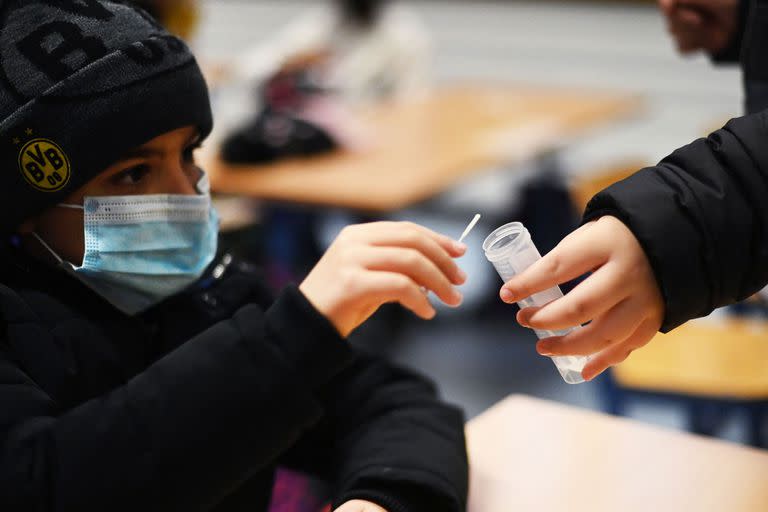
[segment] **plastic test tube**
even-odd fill
[[[484,241],[483,247],[486,257],[493,265],[504,282],[508,281],[514,276],[522,272],[542,257],[532,241],[530,234],[526,228],[519,222],[513,222],[501,226],[492,232]],[[588,356],[555,356],[551,358],[566,383],[573,384],[584,382],[581,372],[588,360]],[[521,308],[544,305],[563,296],[558,285],[521,300],[517,303]],[[581,327],[576,327],[558,331],[540,330],[533,329],[539,339],[555,336],[562,336]]]

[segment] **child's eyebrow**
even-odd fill
[[[120,160],[125,160],[135,158],[147,158],[155,156],[161,156],[165,153],[163,149],[143,146],[138,146],[140,147],[133,148],[125,152],[120,158]],[[196,131],[195,133],[190,136],[185,144],[186,146],[202,143],[202,137],[200,133]]]
[[[147,147],[138,147],[127,151],[121,156],[120,160],[124,160],[134,158],[146,158],[154,156],[163,156],[164,150]]]

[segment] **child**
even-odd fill
[[[26,1],[0,0],[0,203],[3,264],[0,279],[0,510],[149,510],[266,511],[277,466],[295,468],[323,478],[331,485],[333,506],[344,512],[461,511],[466,503],[467,467],[461,412],[436,400],[434,388],[419,376],[354,352],[344,339],[383,303],[397,301],[425,319],[435,314],[421,287],[425,287],[454,307],[462,298],[454,286],[466,278],[453,261],[466,248],[425,228],[405,223],[380,223],[346,228],[302,284],[270,298],[253,266],[216,252],[217,224],[203,173],[194,165],[193,152],[212,128],[206,85],[187,47],[144,14],[119,2],[103,0]]]

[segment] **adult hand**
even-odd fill
[[[543,355],[594,355],[581,374],[587,380],[591,380],[609,367],[625,360],[632,351],[647,344],[661,326],[664,314],[663,300],[651,268],[643,250],[630,230],[615,217],[607,216],[583,226],[562,240],[558,246],[523,272],[506,283],[499,292],[503,301],[512,303],[589,272],[593,273],[566,295],[542,307],[524,308],[516,316],[520,325],[543,330],[558,330],[591,323],[564,336],[548,338],[537,343],[537,351]]]
[[[436,314],[424,290],[432,290],[446,305],[457,306],[462,302],[462,294],[453,286],[462,284],[467,277],[458,267],[453,259],[464,254],[466,246],[428,229],[409,222],[378,222],[345,227],[299,287],[313,306],[331,321],[344,338],[368,318],[384,303],[398,302],[422,318],[430,319]]]
[[[659,0],[659,5],[667,21],[667,28],[675,40],[678,49],[681,53],[685,54],[700,50],[715,54],[725,49],[734,36],[738,23],[739,0]]]

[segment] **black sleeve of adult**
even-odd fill
[[[630,228],[646,252],[662,292],[666,309],[661,332],[666,332],[690,319],[706,315],[715,308],[741,300],[756,292],[768,282],[768,157],[768,110],[760,113],[732,120],[722,129],[677,150],[656,166],[647,168],[597,194],[586,207],[585,222],[604,215],[615,215]]]
[[[440,401],[432,383],[414,373],[369,356],[360,355],[354,363],[333,380],[324,394],[324,402],[335,427],[333,456],[336,484],[334,505],[338,506],[352,499],[365,499],[379,504],[392,512],[412,512],[428,510],[432,512],[458,512],[466,509],[468,478],[468,468],[464,432],[464,419],[461,411]]]
[[[749,15],[751,0],[739,0],[736,29],[727,46],[719,52],[709,56],[714,64],[738,64],[740,60],[743,42],[747,28],[747,23]]]
[[[244,306],[229,320],[218,323],[175,350],[117,389],[66,411],[59,410],[53,400],[0,351],[0,510],[80,511],[165,510],[206,510],[224,498],[236,485],[269,465],[323,415],[315,393],[351,361],[351,351],[326,319],[316,312],[297,289],[288,289],[266,312],[255,306]],[[14,329],[29,329],[28,334],[34,336],[34,322],[25,327],[24,318],[15,318]]]

